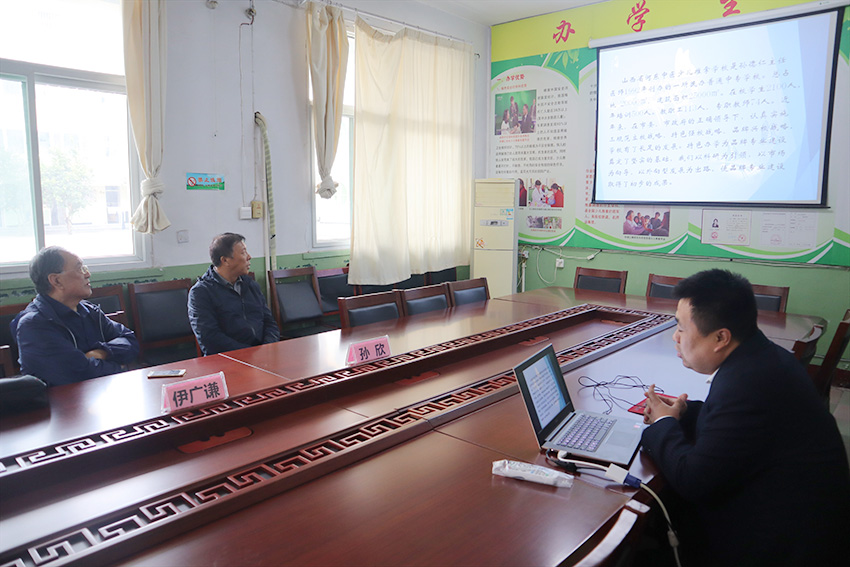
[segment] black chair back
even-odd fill
[[[620,287],[620,280],[616,279],[598,277],[594,276],[580,275],[578,278],[578,284],[575,286],[579,289],[583,289],[616,293],[619,293]]]
[[[444,295],[432,295],[434,296],[411,299],[405,299],[405,308],[408,315],[414,315],[431,311],[446,309],[449,307],[447,297]]]
[[[627,271],[608,270],[582,267],[577,267],[575,276],[574,285],[574,289],[580,289],[616,293],[625,293],[625,288],[627,276]]]
[[[338,297],[349,297],[355,295],[355,287],[348,283],[348,274],[343,272],[324,275],[320,272],[317,272],[317,277],[320,294],[321,305],[323,313],[333,313],[338,311]]]
[[[488,297],[485,288],[480,287],[478,288],[474,288],[458,290],[453,290],[453,302],[455,306],[478,302],[482,302],[487,301]]]
[[[781,298],[777,296],[754,294],[758,310],[773,311],[780,312]]]
[[[104,313],[114,313],[123,310],[119,299],[115,296],[104,296],[100,297],[91,297],[86,301],[99,306]]]
[[[386,304],[367,306],[348,310],[349,323],[351,327],[374,323],[387,320],[396,319],[401,315],[395,303],[386,303]]]
[[[188,315],[188,289],[173,289],[140,293],[135,295],[138,320],[135,323],[146,342],[153,342],[173,339],[193,334]]]
[[[753,291],[755,296],[757,307],[760,310],[781,312],[785,312],[790,289],[789,287],[752,284]]]
[[[275,285],[280,313],[280,318],[283,325],[299,322],[320,319],[323,315],[323,311],[319,303],[311,280],[304,280],[300,281],[278,282]]]

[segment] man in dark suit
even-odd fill
[[[681,526],[682,552],[692,560],[686,564],[723,565],[834,565],[847,561],[846,528],[850,523],[850,475],[847,458],[836,423],[820,399],[805,369],[789,352],[769,341],[757,327],[757,310],[751,286],[744,277],[717,269],[695,274],[676,285],[674,297],[678,299],[676,349],[685,366],[701,374],[715,374],[705,402],[688,401],[685,394],[670,402],[649,389],[644,421],[651,425],[643,432],[642,445],[657,464],[683,506],[674,522]]]

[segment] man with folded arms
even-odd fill
[[[22,374],[34,375],[52,386],[78,382],[123,371],[138,355],[139,345],[133,331],[106,317],[99,307],[85,300],[91,296],[90,272],[79,257],[59,247],[53,246],[42,249],[30,262],[29,273],[39,295],[11,322],[10,327],[19,349],[19,360]]]

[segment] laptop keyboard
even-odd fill
[[[575,449],[592,452],[596,450],[602,440],[613,425],[616,420],[602,417],[595,417],[582,414],[577,417],[575,422],[556,443],[560,446],[564,446]]]

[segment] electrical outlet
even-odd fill
[[[263,202],[258,200],[251,201],[252,218],[257,219],[262,218],[263,212]]]
[[[555,267],[558,268],[564,268],[565,264],[564,259],[562,258],[557,258],[555,263]]]

